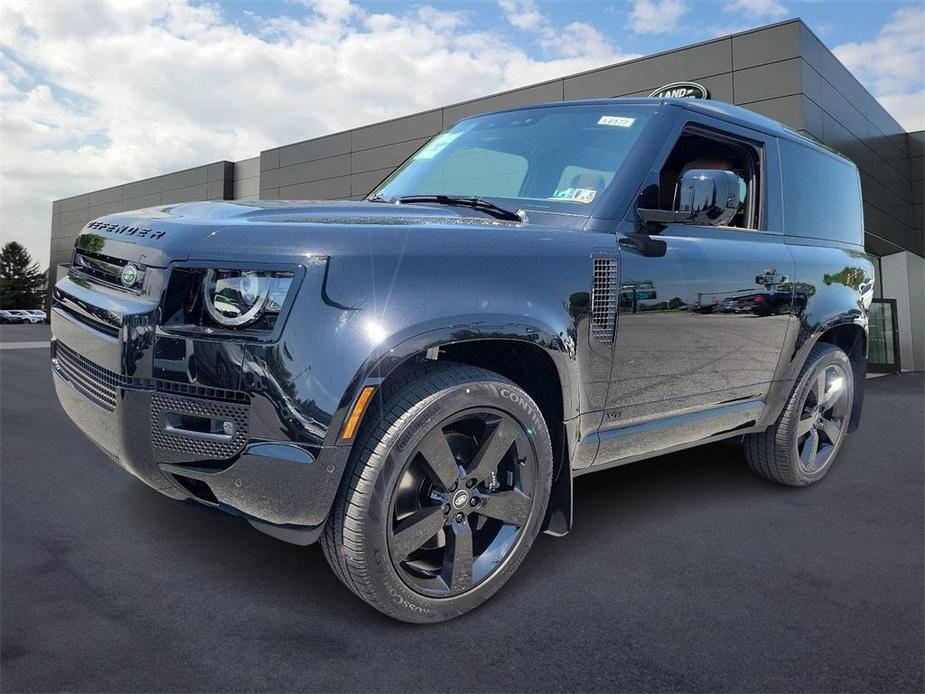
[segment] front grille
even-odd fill
[[[61,373],[69,380],[76,390],[96,404],[111,412],[115,409],[120,388],[127,388],[135,390],[153,390],[168,395],[175,394],[180,400],[186,395],[197,399],[214,400],[220,404],[224,402],[249,405],[249,396],[244,392],[226,389],[213,388],[194,384],[187,384],[157,379],[148,379],[124,376],[106,369],[79,354],[59,340],[55,344],[54,362]]]
[[[591,332],[593,337],[602,343],[609,344],[613,342],[615,335],[617,308],[617,304],[619,296],[618,271],[618,263],[617,258],[608,256],[593,257],[593,276],[591,302]]]
[[[248,439],[249,405],[224,401],[185,397],[159,392],[153,394],[151,410],[152,442],[155,448],[173,452],[190,453],[212,459],[230,458],[242,450]],[[172,432],[165,427],[166,414],[178,414],[233,422],[234,432],[229,439],[224,441],[218,440],[198,439],[193,436]]]
[[[124,286],[121,279],[122,270],[128,264],[127,260],[114,257],[82,249],[75,249],[72,264],[69,274],[80,276],[123,290],[139,292],[143,282],[144,269],[134,263],[137,270],[137,278],[131,287]]]
[[[205,459],[218,459],[231,458],[243,449],[248,440],[250,397],[244,392],[160,380],[129,377],[112,372],[79,354],[59,340],[55,343],[53,361],[54,367],[83,396],[108,412],[114,412],[122,389],[151,391],[151,430],[153,447],[161,451],[162,458],[193,455]],[[233,423],[233,434],[222,440],[197,437],[195,432],[172,430],[167,426],[167,415],[184,415],[196,418],[217,419]]]
[[[96,364],[77,353],[59,341],[56,345],[55,352],[55,363],[77,391],[99,406],[111,412],[115,409],[119,388],[142,379],[134,379],[122,376]]]
[[[189,384],[172,381],[162,380],[157,380],[157,390],[161,392],[172,393],[195,397],[243,403],[249,403],[249,396],[244,392],[226,389],[208,387],[195,384]]]

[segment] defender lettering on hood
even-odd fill
[[[106,231],[115,234],[127,236],[136,236],[140,238],[149,238],[153,240],[159,240],[165,236],[166,232],[162,230],[154,230],[150,228],[115,224],[98,221],[93,221],[84,228],[99,231]]]

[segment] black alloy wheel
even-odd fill
[[[403,581],[411,588],[425,595],[441,597],[461,594],[489,577],[506,558],[517,543],[529,518],[536,486],[537,460],[526,429],[505,412],[486,408],[474,408],[453,416],[430,431],[407,462],[394,491],[391,504],[391,524],[388,541],[391,558]]]
[[[848,377],[843,368],[837,364],[829,364],[821,368],[816,374],[811,387],[807,390],[797,428],[797,452],[802,466],[806,473],[811,474],[820,469],[825,467],[841,441],[846,431],[850,412],[847,408],[849,398],[846,396]]]
[[[772,481],[791,486],[804,486],[820,480],[830,469],[847,436],[853,406],[855,382],[850,360],[843,350],[830,343],[817,343],[812,349],[777,421],[764,431],[746,436],[743,445],[746,461],[755,472]]]
[[[367,415],[351,451],[350,461],[321,540],[326,558],[338,577],[357,595],[390,617],[411,622],[437,622],[460,616],[486,601],[508,581],[522,562],[542,526],[552,482],[552,449],[548,428],[538,406],[525,391],[499,374],[463,364],[425,362],[401,380],[383,387],[382,398]]]

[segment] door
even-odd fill
[[[874,373],[897,373],[901,371],[901,363],[899,349],[899,338],[895,299],[874,298],[872,302],[869,315],[869,351],[867,365],[867,371]]]
[[[635,243],[628,233],[641,230],[635,222],[625,222],[618,237],[621,253],[621,294],[613,365],[595,465],[633,458],[748,425],[757,418],[781,359],[781,350],[791,322],[793,259],[780,234],[777,202],[770,206],[765,198],[779,195],[779,188],[767,181],[776,176],[776,170],[765,170],[768,161],[776,161],[776,142],[759,134],[701,122],[688,121],[680,125],[640,196],[640,206],[675,209],[679,176],[688,169],[716,168],[734,171],[740,178],[740,211],[727,227],[673,224],[646,230],[660,249],[653,253],[651,245]]]

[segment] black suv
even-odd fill
[[[515,572],[540,530],[563,536],[572,525],[572,480],[577,475],[727,438],[741,440],[746,462],[759,474],[782,485],[807,485],[824,477],[861,413],[873,268],[864,252],[859,176],[853,163],[771,120],[726,104],[695,100],[609,99],[544,105],[467,118],[431,140],[362,202],[192,202],[112,215],[89,223],[77,239],[72,269],[54,291],[52,361],[58,397],[68,414],[116,463],[161,493],[239,515],[263,532],[300,545],[320,540],[332,569],[354,593],[388,615],[412,622],[439,621],[463,614],[489,598]]]

